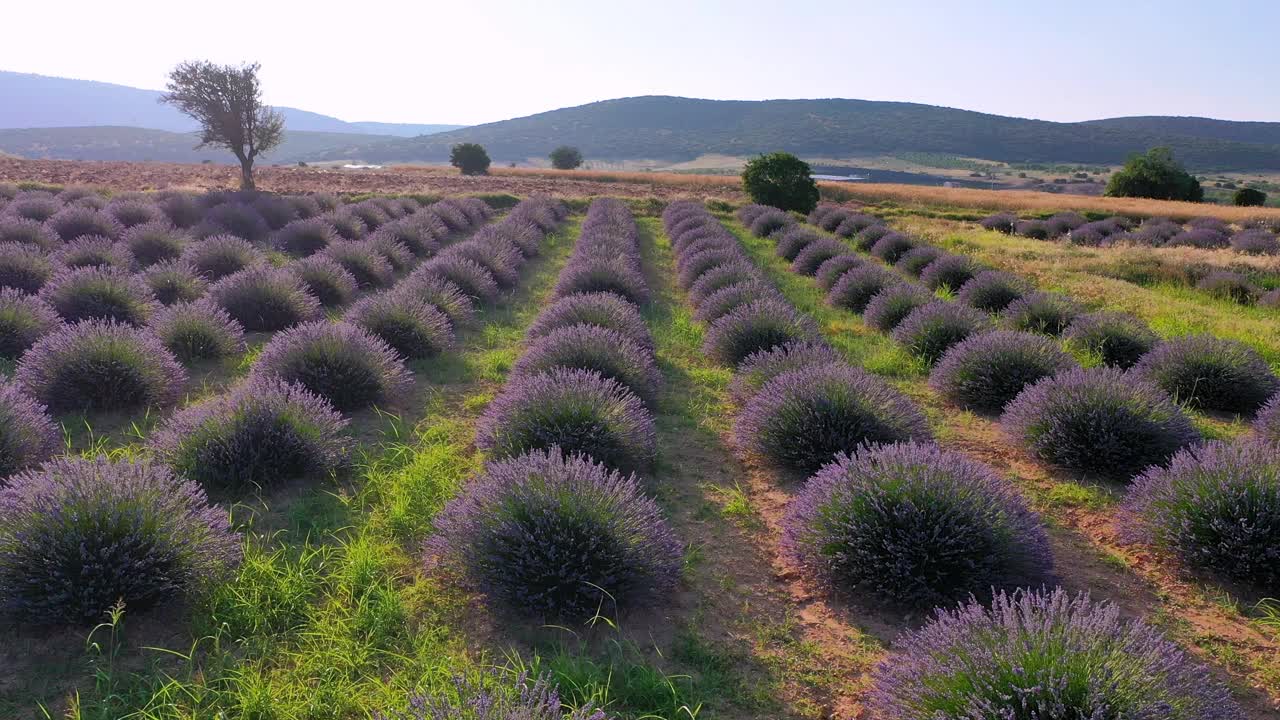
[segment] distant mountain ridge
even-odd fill
[[[589,158],[617,160],[627,159],[688,160],[704,154],[747,155],[783,149],[806,157],[839,158],[907,152],[928,152],[1009,162],[1120,163],[1130,154],[1163,144],[1172,147],[1180,160],[1197,170],[1280,169],[1280,123],[1251,123],[1180,117],[1120,118],[1078,123],[1063,123],[1015,118],[921,104],[841,99],[743,101],[706,100],[664,96],[647,96],[603,101],[427,136],[372,143],[355,148],[354,158],[372,162],[445,160],[453,143],[476,142],[484,145],[496,163],[543,157],[558,144],[573,144]]]
[[[52,77],[32,74],[0,71],[0,129],[107,126],[143,128],[173,132],[190,132],[197,129],[195,122],[172,107],[158,103],[160,92],[101,82]],[[365,122],[348,122],[330,116],[289,107],[277,107],[285,116],[287,128],[298,131],[379,135],[410,137],[457,129],[460,125]]]

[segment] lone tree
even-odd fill
[[[1175,160],[1171,149],[1166,147],[1156,147],[1144,154],[1131,156],[1121,170],[1117,171],[1108,182],[1105,195],[1115,197],[1132,197],[1199,202],[1203,200],[1203,189],[1197,179],[1189,173]]]
[[[576,147],[568,146],[561,146],[553,150],[549,155],[553,168],[560,170],[571,170],[580,167],[583,163],[583,157],[580,151]]]
[[[217,146],[229,149],[241,164],[241,189],[254,190],[253,165],[257,157],[280,144],[284,133],[283,115],[262,103],[257,63],[238,66],[214,64],[208,61],[189,61],[179,65],[171,71],[165,94],[158,101],[172,105],[201,124],[201,142],[197,147]]]
[[[450,161],[451,165],[459,169],[463,175],[482,175],[487,174],[491,161],[484,147],[475,143],[463,143],[452,146]]]
[[[1233,204],[1237,206],[1261,206],[1265,204],[1267,197],[1266,193],[1253,188],[1242,188],[1235,191],[1232,197]]]
[[[784,152],[775,152],[752,159],[747,163],[742,175],[743,188],[755,203],[774,206],[784,210],[808,213],[818,204],[819,191],[812,175],[810,166],[792,154]]]

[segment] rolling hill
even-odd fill
[[[102,126],[143,128],[175,132],[189,132],[197,129],[194,121],[173,108],[156,102],[161,92],[107,83],[0,71],[0,97],[7,101],[0,105],[0,128],[20,129],[35,128]],[[410,137],[457,129],[460,125],[363,122],[348,122],[329,116],[289,107],[277,107],[285,116],[287,128],[297,131],[383,135]]]
[[[326,153],[320,157],[374,162],[446,160],[452,144],[473,141],[484,145],[496,163],[544,156],[556,146],[567,143],[579,147],[588,158],[619,160],[625,159],[688,160],[704,154],[747,155],[783,149],[807,157],[839,158],[907,152],[929,152],[1009,162],[1121,163],[1128,155],[1159,145],[1171,146],[1182,161],[1196,170],[1280,169],[1280,123],[1248,123],[1172,117],[1126,118],[1078,123],[1063,123],[1015,118],[919,104],[839,99],[748,101],[719,101],[660,96],[648,96],[605,101],[426,136],[380,142]]]
[[[84,160],[111,160],[234,164],[234,157],[224,149],[194,149],[199,141],[197,134],[133,127],[91,126],[17,129],[0,129],[0,152],[28,158]],[[391,136],[368,135],[351,133],[302,131],[288,128],[282,145],[261,158],[261,163],[294,163],[331,151],[335,151],[380,139],[385,141],[395,139]]]

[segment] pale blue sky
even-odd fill
[[[791,0],[787,2],[666,0],[625,3],[578,0],[454,0],[447,2],[220,0],[211,17],[195,18],[191,10],[205,4],[152,0],[6,3],[0,68],[162,89],[167,70],[182,59],[260,60],[268,101],[354,120],[481,123],[614,97],[655,94],[724,99],[839,97],[920,102],[1016,116],[1066,121],[1139,114],[1197,115],[1239,120],[1280,120],[1280,0],[968,0]]]

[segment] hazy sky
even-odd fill
[[[577,0],[457,0],[446,2],[227,0],[204,4],[146,0],[30,2],[5,2],[0,69],[105,81],[162,90],[168,68],[184,59],[261,62],[267,102],[331,114],[341,119],[479,124],[609,98],[654,94],[723,99],[835,97],[911,101],[1010,115],[1065,121],[1138,114],[1197,115],[1240,120],[1280,120],[1280,34],[1280,0],[789,0],[775,3],[750,0],[648,0],[626,3]],[[215,9],[198,18],[195,9]]]

